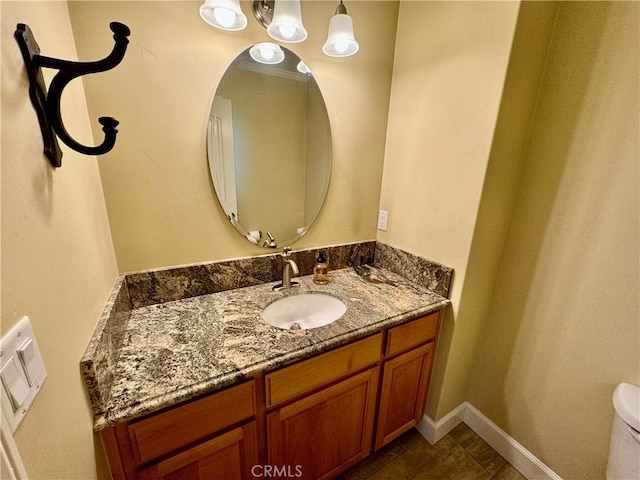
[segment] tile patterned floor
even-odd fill
[[[341,480],[384,480],[388,479],[399,480],[527,480],[521,474],[465,424],[461,424],[432,447],[414,428],[367,458],[338,477]]]

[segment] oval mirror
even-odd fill
[[[287,49],[274,44],[259,44],[242,52],[226,70],[216,91],[210,113],[207,135],[207,152],[211,176],[218,199],[230,222],[250,242],[269,248],[285,247],[304,235],[316,218],[324,201],[330,179],[332,155],[330,127],[326,107],[318,86],[309,69],[296,54]]]

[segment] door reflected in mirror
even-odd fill
[[[281,46],[285,58],[279,64],[263,64],[253,59],[248,49],[241,53],[227,69],[217,88],[210,112],[207,136],[207,150],[210,172],[216,194],[227,217],[241,235],[251,242],[269,248],[278,248],[290,245],[307,232],[320,212],[329,185],[332,157],[331,132],[326,108],[322,95],[309,67],[296,54]]]

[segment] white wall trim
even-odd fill
[[[519,443],[468,402],[464,402],[435,423],[427,414],[416,426],[417,430],[433,445],[456,427],[459,423],[463,422],[501,455],[523,475],[529,480],[561,480],[563,479]]]
[[[425,414],[421,420],[416,426],[416,428],[427,440],[432,445],[436,443],[454,429],[457,425],[461,423],[465,412],[466,402],[460,405],[436,422]]]
[[[0,445],[1,449],[0,454],[1,468],[0,478],[4,474],[10,480],[26,480],[28,476],[20,456],[10,428],[4,417],[0,418],[1,436],[1,440]]]
[[[523,446],[499,427],[472,405],[465,401],[466,406],[463,418],[463,422],[468,426],[500,454],[529,480],[539,479],[558,480],[563,479]]]

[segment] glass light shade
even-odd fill
[[[302,23],[300,0],[276,0],[274,7],[273,17],[271,22],[267,28],[267,33],[276,40],[286,43],[298,43],[304,41],[308,35],[307,31]]]
[[[239,0],[206,0],[204,4],[200,6],[199,12],[202,19],[210,25],[223,30],[230,31],[238,31],[244,29],[247,25],[247,18],[241,10]]]
[[[352,18],[346,14],[337,14],[332,17],[330,21],[328,37],[322,49],[326,55],[334,57],[344,57],[352,55],[358,52],[360,46],[354,38]]]
[[[283,51],[278,44],[267,42],[262,42],[251,47],[250,52],[250,56],[257,62],[271,65],[281,63],[284,59],[285,56]]]

